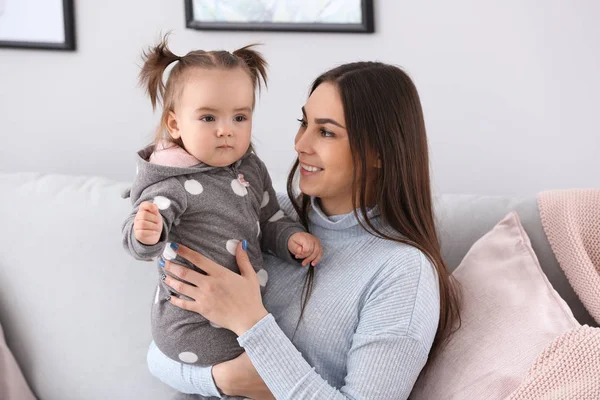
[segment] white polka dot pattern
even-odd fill
[[[167,243],[167,244],[164,250],[163,251],[162,257],[166,260],[172,260],[176,258],[176,254],[174,250],[170,247],[170,243]]]
[[[262,269],[257,272],[257,275],[259,279],[260,286],[265,287],[268,281],[268,274],[266,270],[264,269]]]
[[[267,206],[270,200],[269,194],[266,190],[263,195],[263,200],[262,198],[261,206],[259,207],[263,208]]]
[[[193,195],[198,195],[202,193],[203,191],[203,186],[197,180],[191,179],[189,180],[188,180],[184,183],[184,187],[188,193],[192,194]]]
[[[282,210],[278,210],[268,221],[270,222],[274,222],[277,221],[281,219],[285,216],[284,212]]]
[[[240,183],[237,179],[235,179],[231,181],[231,187],[234,193],[237,195],[242,197],[247,195],[248,193],[247,188]]]
[[[240,241],[235,239],[230,239],[232,240],[228,240],[226,244],[226,248],[229,253],[235,256],[237,247]]]
[[[191,352],[181,352],[178,357],[181,361],[187,363],[194,363],[198,360],[198,356],[195,353]]]
[[[168,209],[171,204],[171,200],[168,199],[168,198],[161,196],[156,196],[153,201],[157,206],[159,210],[163,210]]]

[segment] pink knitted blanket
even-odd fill
[[[555,400],[564,399],[595,400],[600,399],[600,328],[592,328],[588,326],[581,326],[565,333],[554,340],[538,357],[530,369],[526,377],[517,390],[510,395],[506,400]]]
[[[542,192],[538,194],[538,202],[541,219],[544,230],[554,253],[569,282],[587,310],[596,321],[600,324],[600,189],[562,190]]]

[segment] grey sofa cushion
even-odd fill
[[[146,364],[146,351],[151,340],[150,323],[150,310],[157,283],[156,269],[153,263],[136,261],[127,255],[121,246],[120,227],[130,208],[130,203],[119,196],[126,185],[106,179],[55,175],[23,174],[0,174],[0,189],[4,195],[0,201],[0,243],[0,283],[0,319],[5,329],[7,342],[34,392],[41,400],[108,400],[126,399],[167,400],[173,392],[149,373]]]
[[[45,400],[166,399],[172,391],[147,372],[145,357],[150,339],[149,313],[157,282],[156,271],[152,264],[132,260],[123,250],[120,243],[120,225],[130,209],[130,203],[119,196],[127,184],[105,179],[56,175],[0,173],[0,220],[2,224],[0,231],[0,283],[0,316],[7,340],[29,383],[38,397]],[[543,267],[555,287],[571,307],[576,317],[583,323],[591,320],[566,281],[554,258],[542,231],[534,198],[521,199],[447,195],[438,197],[436,212],[439,218],[443,255],[452,269],[456,267],[473,243],[490,229],[512,209],[517,210],[529,235]]]

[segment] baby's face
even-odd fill
[[[240,68],[228,70],[198,68],[188,72],[184,82],[184,87],[180,98],[176,103],[175,111],[170,114],[167,124],[169,132],[174,139],[181,138],[187,151],[203,163],[217,167],[229,166],[242,157],[249,148],[251,136],[254,91],[251,79],[247,73]]]

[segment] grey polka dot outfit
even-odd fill
[[[231,270],[238,272],[234,254],[238,243],[244,239],[248,241],[248,255],[263,287],[267,284],[268,274],[263,268],[262,249],[293,262],[293,256],[289,253],[287,243],[291,235],[304,230],[301,225],[286,216],[280,208],[265,165],[254,153],[249,151],[239,160],[229,167],[212,167],[202,163],[188,167],[171,167],[148,162],[153,147],[148,147],[138,152],[136,177],[129,194],[134,208],[123,225],[123,246],[136,259],[146,260],[172,258],[176,256],[168,244],[174,242],[186,245]],[[180,309],[170,304],[167,300],[171,290],[160,280],[153,297],[151,318],[152,332],[155,343],[164,354],[176,361],[197,365],[213,365],[236,357],[243,352],[234,333],[219,327],[196,313]],[[133,234],[133,222],[139,206],[144,201],[155,202],[163,219],[163,230],[160,240],[156,245],[148,246],[137,241]],[[199,272],[199,269],[177,256],[175,261]],[[158,265],[159,276],[166,272]]]

